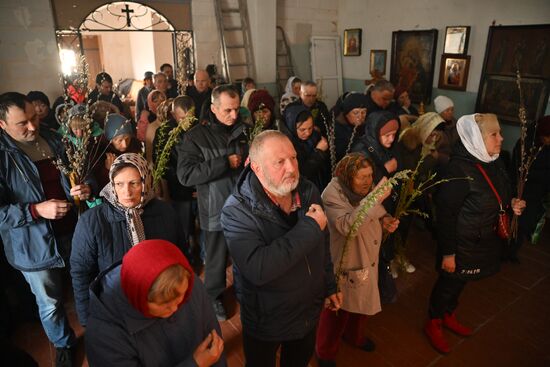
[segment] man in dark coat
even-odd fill
[[[172,66],[170,64],[166,63],[162,65],[161,64],[160,71],[166,75],[167,79],[168,86],[167,87],[166,94],[167,98],[176,98],[179,94],[178,87],[179,89],[179,83],[174,79],[173,70]]]
[[[77,215],[71,209],[73,195],[83,200],[89,199],[91,192],[90,186],[86,184],[75,185],[71,190],[68,178],[60,172],[52,161],[58,159],[65,160],[65,153],[59,137],[47,129],[40,129],[38,116],[33,106],[26,96],[15,92],[0,94],[0,201],[0,232],[6,256],[10,265],[22,272],[36,298],[41,321],[46,334],[57,350],[56,366],[72,366],[72,348],[76,342],[74,333],[70,326],[63,307],[62,272],[70,249],[70,242]]]
[[[230,195],[240,173],[247,155],[247,141],[244,131],[245,125],[240,121],[239,111],[240,105],[238,89],[231,85],[221,85],[212,92],[213,103],[207,116],[188,132],[181,143],[177,145],[178,159],[177,175],[181,184],[188,187],[197,186],[200,225],[205,235],[206,260],[205,265],[205,288],[212,299],[218,320],[225,320],[226,316],[221,299],[222,294],[226,286],[227,247],[220,223],[221,210],[226,199]]]
[[[318,88],[316,83],[312,81],[306,81],[301,84],[300,91],[300,99],[289,104],[287,107],[295,105],[302,105],[308,109],[313,117],[316,130],[320,132],[322,136],[327,137],[327,126],[331,121],[331,117],[325,103],[317,99]],[[285,120],[286,118],[286,108],[285,110]]]
[[[367,114],[377,111],[387,110],[394,111],[398,110],[399,106],[394,102],[393,103],[395,89],[391,82],[381,79],[376,82],[366,93],[367,99]]]
[[[326,226],[327,220],[321,205],[321,199],[318,191],[310,181],[300,178],[295,150],[289,139],[279,131],[264,131],[253,140],[250,150],[250,164],[242,174],[234,191],[227,201],[222,211],[221,221],[233,261],[236,289],[241,308],[241,318],[243,325],[243,342],[246,364],[250,366],[275,366],[276,352],[281,345],[281,365],[292,366],[307,366],[313,352],[316,327],[323,304],[336,311],[341,305],[341,293],[337,293],[329,247],[329,235]]]
[[[210,87],[210,78],[208,72],[204,70],[197,70],[194,75],[194,85],[186,87],[186,95],[190,96],[193,100],[195,104],[196,115],[199,116],[200,120],[206,117],[210,109],[212,89]]]
[[[147,71],[144,75],[144,86],[139,90],[136,102],[135,117],[135,121],[138,121],[142,111],[147,109],[147,98],[150,92],[154,89],[153,82],[153,72]]]

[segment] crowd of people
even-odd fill
[[[22,274],[35,297],[44,331],[57,350],[56,366],[72,366],[76,339],[63,306],[63,279],[70,275],[78,320],[85,329],[86,352],[90,366],[142,365],[147,366],[226,366],[223,337],[218,324],[228,318],[225,302],[227,266],[231,263],[243,328],[243,346],[247,366],[275,366],[279,349],[281,366],[306,366],[314,354],[321,367],[334,366],[341,340],[368,353],[377,347],[368,336],[368,319],[397,297],[394,281],[401,271],[415,272],[404,250],[410,226],[416,223],[432,232],[438,245],[434,258],[439,275],[427,304],[427,320],[424,330],[431,345],[442,354],[451,351],[442,328],[469,337],[474,331],[457,320],[458,298],[468,282],[496,274],[503,259],[518,262],[517,253],[544,215],[543,202],[550,186],[550,117],[545,116],[527,136],[541,150],[531,169],[523,200],[515,198],[516,173],[522,160],[517,148],[508,163],[501,156],[503,137],[495,114],[471,114],[455,119],[453,101],[444,95],[434,98],[435,111],[420,114],[412,104],[407,90],[380,79],[365,92],[345,92],[330,110],[319,98],[317,83],[290,77],[280,103],[248,77],[238,86],[227,84],[213,86],[207,70],[198,70],[185,86],[174,80],[172,66],[164,63],[158,73],[146,72],[133,110],[114,93],[112,79],[105,71],[97,75],[95,88],[87,95],[69,88],[52,106],[43,92],[0,94],[0,233],[8,263]],[[419,170],[417,183],[433,174],[448,180],[413,203],[419,210],[436,214],[435,218],[399,218],[395,215],[400,189],[389,185],[387,180],[403,169]],[[498,232],[504,213],[520,215],[518,236],[508,248]],[[80,164],[79,183],[66,168]],[[84,152],[79,162],[74,151]],[[373,203],[372,192],[381,192]]]

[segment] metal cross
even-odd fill
[[[131,9],[130,9],[128,4],[125,4],[125,9],[121,10],[121,12],[126,13],[127,22],[127,26],[130,27],[131,27],[131,22],[130,13],[132,13],[135,11]]]

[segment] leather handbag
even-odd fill
[[[478,162],[476,165],[488,183],[495,195],[498,201],[500,208],[498,216],[497,224],[495,229],[498,237],[504,240],[508,240],[510,237],[510,219],[508,213],[504,210],[501,199],[492,182],[485,171]]]

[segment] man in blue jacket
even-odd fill
[[[57,349],[56,366],[72,366],[72,348],[75,344],[75,335],[68,322],[63,306],[63,297],[61,271],[69,254],[72,232],[76,223],[76,214],[71,208],[71,196],[77,196],[84,200],[90,196],[90,186],[85,184],[75,186],[71,190],[68,180],[57,168],[53,162],[66,157],[59,137],[46,129],[40,130],[38,117],[30,101],[24,95],[14,92],[0,94],[0,212],[0,231],[7,259],[12,266],[21,271],[35,296],[42,324],[49,339]]]
[[[311,182],[300,178],[295,150],[289,139],[279,131],[266,131],[255,137],[250,148],[250,163],[241,176],[233,193],[226,202],[222,210],[221,222],[233,262],[237,296],[239,300],[243,327],[243,345],[247,366],[275,366],[277,349],[281,346],[281,366],[307,366],[313,352],[316,326],[323,305],[337,311],[341,304],[341,293],[337,293],[329,247],[329,235],[326,227],[327,219],[322,208],[319,192]]]

